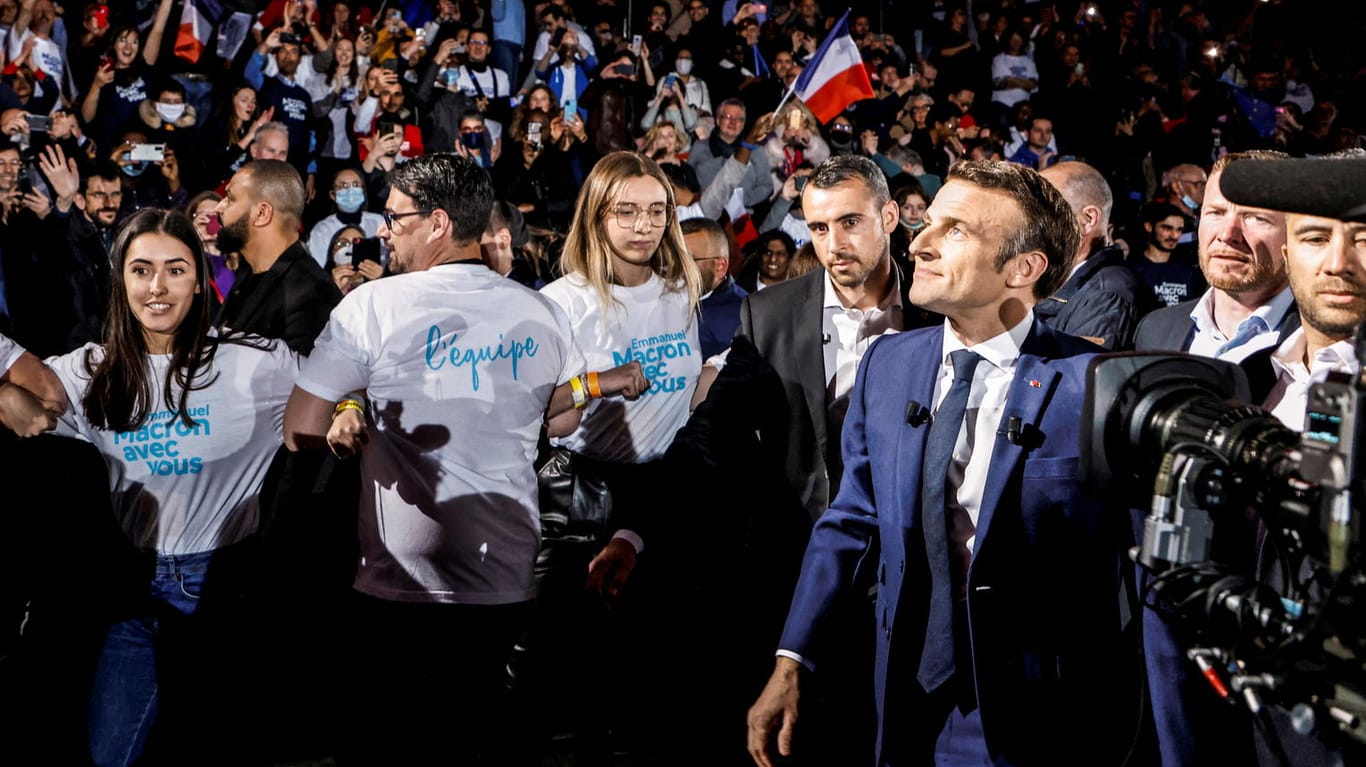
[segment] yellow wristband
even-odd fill
[[[334,410],[334,418],[346,410],[355,410],[364,415],[364,409],[360,402],[352,399],[348,399],[339,402]]]
[[[588,398],[585,388],[579,376],[574,376],[570,381],[573,403],[575,408],[582,408],[587,404]]]
[[[594,398],[600,398],[603,396],[599,383],[599,374],[595,371],[587,373],[587,390],[590,396]]]

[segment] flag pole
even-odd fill
[[[794,79],[793,83],[787,90],[783,97],[773,111],[773,114],[776,115],[786,103],[793,94],[797,83],[797,79]]]

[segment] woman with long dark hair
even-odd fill
[[[145,592],[108,631],[94,680],[90,711],[90,747],[95,764],[129,765],[140,757],[155,722],[166,743],[191,744],[187,760],[199,764],[223,758],[241,739],[205,737],[204,728],[241,728],[240,700],[229,693],[240,678],[242,647],[230,644],[252,560],[248,540],[258,528],[258,492],[267,468],[282,439],[283,410],[297,371],[297,358],[282,344],[219,336],[211,328],[209,271],[198,234],[189,218],[178,212],[144,208],[124,223],[112,246],[112,297],[103,341],[45,361],[64,396],[61,402],[43,401],[25,387],[8,385],[0,398],[0,423],[33,423],[33,412],[57,417],[57,432],[91,442],[105,458],[117,520],[128,540],[145,553],[149,579]]]
[[[92,78],[81,102],[80,113],[91,137],[103,153],[112,150],[114,137],[126,127],[138,125],[138,109],[143,100],[157,95],[151,90],[160,77],[154,75],[164,33],[172,8],[172,0],[160,0],[153,23],[144,41],[137,26],[129,24],[114,26],[102,37],[106,42],[102,57],[96,61],[93,69],[79,72]]]

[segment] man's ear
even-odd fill
[[[274,209],[270,202],[262,202],[256,203],[252,217],[252,223],[257,226],[267,226],[274,220]]]
[[[1006,285],[1012,288],[1030,288],[1042,278],[1049,265],[1049,260],[1046,254],[1038,250],[1031,250],[1017,255],[1008,262],[1006,268]]]
[[[882,208],[880,212],[882,228],[885,233],[889,233],[894,232],[900,221],[900,213],[899,205],[893,200],[889,200]]]
[[[453,228],[453,223],[444,209],[438,208],[433,210],[427,220],[431,224],[432,230],[428,237],[428,242],[433,242],[450,236]]]

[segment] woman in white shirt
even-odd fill
[[[60,385],[61,401],[39,400],[37,391],[10,384],[0,388],[0,423],[32,423],[34,413],[56,419],[57,432],[91,442],[105,458],[117,521],[132,544],[147,553],[148,591],[108,631],[93,684],[90,711],[90,750],[96,765],[135,763],[158,716],[159,703],[169,699],[195,712],[181,726],[233,727],[216,715],[226,697],[213,680],[230,680],[228,644],[200,643],[216,634],[196,613],[236,617],[253,559],[244,543],[258,529],[258,490],[282,437],[283,410],[297,371],[297,357],[282,344],[216,335],[211,329],[209,270],[193,224],[183,213],[144,208],[124,223],[111,248],[113,296],[103,341],[45,361]],[[188,739],[198,747],[231,748],[222,738]],[[181,755],[193,763],[223,756],[218,751]],[[166,664],[189,659],[193,664],[167,676]]]
[[[634,399],[597,397],[591,386],[578,428],[552,444],[572,454],[573,471],[592,474],[606,483],[611,492],[611,514],[601,528],[571,542],[547,534],[540,561],[539,632],[522,644],[547,660],[535,665],[556,678],[532,681],[545,696],[572,690],[576,706],[588,713],[578,721],[582,743],[608,744],[610,724],[605,717],[615,709],[580,697],[603,686],[605,654],[592,661],[575,656],[574,646],[606,647],[619,640],[597,610],[575,594],[582,594],[585,562],[589,591],[610,602],[617,599],[645,542],[639,534],[659,508],[656,492],[668,492],[657,463],[686,419],[703,360],[699,343],[697,312],[702,278],[683,241],[671,184],[655,162],[635,152],[613,152],[595,164],[581,190],[561,258],[564,277],[546,286],[541,292],[564,309],[589,371],[611,370],[623,365],[641,365],[649,387]],[[550,420],[551,433],[563,433],[556,418]]]

